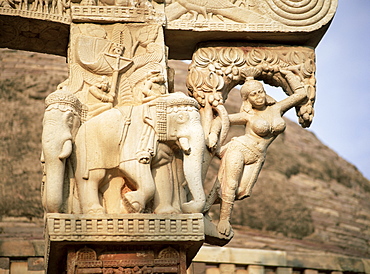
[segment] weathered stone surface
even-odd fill
[[[4,258],[0,258],[0,269],[3,270],[9,270],[10,264],[10,262],[9,258],[3,257]]]
[[[236,215],[241,217],[255,212],[259,213],[254,217],[246,220],[243,224],[257,228],[255,220],[270,220],[264,217],[262,209],[271,199],[269,195],[269,189],[275,184],[284,186],[283,192],[289,194],[290,188],[308,208],[320,207],[320,208],[338,212],[339,216],[323,214],[315,215],[311,223],[316,228],[316,232],[302,240],[294,239],[273,233],[265,232],[237,226],[235,238],[231,243],[234,247],[277,249],[285,249],[291,251],[308,251],[323,250],[342,254],[368,257],[368,248],[362,244],[354,250],[346,248],[352,240],[357,238],[368,239],[369,223],[369,195],[366,187],[369,183],[356,169],[320,143],[313,134],[302,130],[298,125],[288,122],[287,131],[271,145],[268,157],[252,197],[243,202],[236,204],[236,208],[240,207],[245,209]],[[40,205],[40,167],[38,162],[40,147],[38,143],[42,125],[36,126],[41,119],[43,104],[38,104],[41,109],[37,110],[38,102],[35,98],[44,98],[45,94],[40,90],[52,91],[56,84],[67,77],[65,58],[27,52],[20,52],[4,49],[0,53],[1,62],[0,66],[13,76],[16,72],[19,77],[29,76],[35,78],[30,85],[43,75],[55,74],[61,76],[50,88],[35,89],[36,96],[29,97],[26,104],[33,107],[24,106],[25,113],[30,114],[28,122],[33,126],[25,125],[19,117],[16,103],[2,100],[3,106],[2,118],[9,114],[25,128],[34,128],[30,131],[25,133],[28,139],[19,139],[20,135],[14,135],[6,119],[2,121],[4,141],[10,138],[11,142],[1,145],[5,148],[5,153],[1,155],[4,163],[2,167],[4,195],[0,201],[7,201],[2,208],[12,204],[20,206],[22,203],[6,200],[15,191],[22,194],[28,205],[16,210],[14,206],[11,211],[2,214],[21,214],[27,210],[37,208],[42,212]],[[182,62],[170,61],[170,66],[176,68],[176,91],[186,91],[184,87],[186,72],[188,65]],[[22,145],[12,149],[14,143],[27,144],[28,151],[22,150],[22,160],[25,164],[20,164],[21,175],[14,175],[13,168],[20,163],[13,158],[7,156],[11,151],[16,152]],[[231,93],[227,102],[227,106],[231,106],[231,111],[235,112],[239,110],[237,94]],[[360,227],[361,233],[346,232],[339,226],[338,221]],[[292,208],[294,200],[290,195],[288,199],[280,198],[275,205],[279,208],[282,203]],[[340,213],[348,211],[347,206],[343,207],[342,197],[351,197],[345,204],[356,210],[349,214]],[[287,177],[286,172],[292,164],[297,166],[297,174]],[[338,239],[337,234],[351,233],[350,238],[333,240]],[[42,239],[42,226],[40,222],[37,234],[38,239]],[[12,174],[15,183],[11,185],[4,183],[9,181]],[[22,66],[15,70],[14,65],[22,60]],[[302,207],[295,207],[296,211],[302,216]],[[9,232],[16,232],[16,229],[2,228]],[[235,219],[235,224],[242,224],[241,219]],[[8,234],[2,233],[0,237],[13,237]],[[2,79],[6,78],[3,69],[0,75]],[[342,171],[342,177],[348,179],[340,179],[338,170]],[[272,173],[273,181],[265,174]],[[284,157],[296,160],[287,162]],[[47,63],[53,64],[45,70]],[[30,197],[36,197],[28,203]],[[297,218],[294,214],[288,218]],[[328,242],[329,236],[334,242]],[[208,180],[213,183],[211,175]],[[17,94],[15,90],[9,94]],[[332,163],[328,168],[326,163]],[[207,182],[205,187],[210,187]],[[13,225],[18,226],[17,222]]]
[[[221,265],[227,260],[223,260],[225,257],[225,251],[226,249],[231,256],[227,256],[229,265],[230,263],[240,268],[247,265],[249,274],[251,270],[260,273],[270,273],[271,269],[268,266],[279,266],[275,271],[278,273],[294,273],[293,269],[301,269],[308,273],[312,271],[320,272],[326,269],[326,270],[342,272],[348,271],[355,272],[366,273],[370,260],[345,256],[340,256],[332,254],[327,254],[318,251],[309,253],[291,252],[271,251],[264,251],[258,255],[261,260],[254,260],[259,251],[251,249],[239,249],[231,248],[209,247],[202,247],[198,254],[194,259],[194,262],[207,262],[208,265],[217,264],[221,269]],[[282,259],[278,261],[269,260],[266,258],[277,258],[278,256]]]
[[[28,270],[31,271],[44,271],[45,268],[44,263],[44,258],[36,257],[32,258],[29,258],[28,261]]]
[[[178,215],[148,214],[98,215],[54,214],[48,213],[46,224],[46,237],[49,253],[45,254],[47,269],[50,273],[56,273],[66,267],[73,269],[78,268],[97,271],[103,267],[115,269],[124,268],[130,270],[136,267],[150,269],[155,272],[176,273],[183,273],[204,241],[203,214],[184,214]],[[67,262],[63,259],[67,252],[68,256]]]
[[[171,49],[169,58],[182,59],[190,59],[196,45],[201,42],[212,40],[232,40],[259,41],[269,43],[288,43],[300,45],[316,46],[321,39],[333,17],[337,4],[337,0],[323,1],[299,1],[292,3],[269,0],[248,2],[238,1],[234,3],[226,1],[206,1],[202,4],[190,0],[184,1],[178,1],[167,4],[160,3],[144,4],[139,1],[124,2],[119,5],[98,3],[88,3],[82,4],[74,2],[70,5],[66,5],[63,1],[59,1],[51,7],[44,3],[33,5],[4,0],[0,6],[2,32],[5,38],[0,46],[26,50],[51,53],[66,56],[67,43],[65,30],[72,21],[97,22],[107,21],[116,22],[154,22],[165,25],[166,31],[166,43]],[[33,39],[39,43],[27,43],[22,40],[23,35],[20,26],[27,25],[30,20],[39,27],[31,29],[34,33],[33,37],[39,36],[58,37],[58,42],[55,38],[43,40]],[[61,47],[56,47],[57,43],[61,43]],[[57,30],[57,35],[52,34]]]
[[[216,263],[223,263],[246,264],[262,264],[267,266],[270,265],[272,266],[277,265],[286,265],[286,253],[281,251],[272,252],[260,250],[254,250],[253,252],[249,252],[247,257],[244,249],[236,248],[222,248],[208,247],[204,246],[201,251],[194,259],[194,261],[206,261]]]
[[[166,242],[177,241],[179,242],[204,241],[204,227],[202,214],[183,214],[179,215],[165,214],[134,214],[114,215],[110,214],[102,215],[90,215],[86,214],[82,215],[70,214],[55,214],[49,213],[47,216],[47,229],[48,237],[51,242],[74,241],[94,241],[98,242],[115,241],[127,242],[154,241],[162,241]]]
[[[1,241],[0,244],[0,256],[22,257],[24,257],[37,256],[37,255],[33,246],[31,242],[30,241],[14,240],[11,240],[7,241]]]

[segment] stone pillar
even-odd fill
[[[186,269],[204,241],[218,245],[225,245],[233,236],[230,220],[234,201],[246,198],[250,195],[264,162],[267,148],[286,127],[281,115],[294,106],[301,125],[306,128],[312,123],[315,98],[315,47],[325,32],[335,11],[337,0],[324,1],[291,1],[283,4],[269,0],[255,2],[252,6],[240,1],[206,1],[202,4],[191,1],[135,0],[81,0],[59,7],[65,17],[70,15],[68,53],[69,77],[47,97],[42,138],[42,161],[44,165],[43,204],[46,214],[46,264],[48,273],[186,273]],[[189,96],[173,91],[173,71],[166,66],[168,57],[176,59],[192,59],[187,80]],[[241,92],[243,103],[240,113],[228,114],[223,104],[231,88],[242,83]],[[208,167],[216,154],[222,158],[218,179],[213,188],[205,191],[203,184]],[[247,125],[246,133],[223,147],[230,125]],[[261,82],[282,88],[288,98],[279,102],[266,93]],[[221,201],[220,220],[217,224],[208,216],[209,209],[217,201]],[[219,273],[235,272],[235,265],[220,264]],[[248,273],[265,273],[262,266],[248,266]]]
[[[179,215],[173,216],[153,214],[106,215],[102,216],[90,215],[52,214],[48,213],[46,219],[47,255],[47,273],[61,273],[65,270],[68,274],[81,273],[186,273],[186,269],[202,244],[204,239],[203,214]]]

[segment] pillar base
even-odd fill
[[[120,215],[114,214],[98,215],[54,214],[46,214],[46,230],[45,234],[46,244],[45,260],[47,273],[181,273],[186,273],[186,269],[204,242],[204,223],[202,214],[181,214],[177,215],[157,214],[130,214]]]

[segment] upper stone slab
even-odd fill
[[[34,6],[29,3],[22,5],[23,1],[4,0],[0,5],[0,22],[2,26],[0,34],[4,39],[0,42],[0,47],[5,47],[63,55],[66,54],[67,43],[68,39],[64,39],[67,26],[72,22],[85,23],[142,23],[155,24],[164,26],[166,44],[169,48],[169,58],[176,59],[190,59],[198,43],[207,41],[252,42],[316,47],[330,24],[336,10],[338,0],[164,0],[77,0],[66,6],[52,9]],[[51,29],[63,32],[63,40],[58,39],[58,44],[63,43],[58,52],[54,46],[40,48],[37,44],[47,45],[52,42],[33,43],[23,42],[23,34],[24,24],[36,34],[31,37],[44,37]],[[49,36],[53,39],[61,35],[56,35],[53,31]]]
[[[166,29],[166,43],[171,47],[170,58],[187,59],[189,50],[194,51],[194,44],[205,41],[217,40],[259,41],[273,43],[305,45],[315,47],[321,39],[334,15],[337,7],[337,0],[214,0],[176,0],[166,5],[165,12],[167,20]]]

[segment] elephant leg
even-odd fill
[[[93,170],[89,171],[89,180],[84,180],[81,176],[81,181],[78,182],[78,188],[81,207],[84,214],[101,214],[105,213],[104,207],[100,204],[99,193],[99,186],[103,180],[105,176],[106,171],[103,169]]]
[[[173,175],[172,174],[171,163],[164,165],[152,170],[154,181],[155,179],[156,188],[154,198],[154,213],[159,214],[163,214],[180,213],[181,211],[176,209],[172,206],[174,189]]]
[[[143,164],[136,161],[128,161],[120,164],[120,169],[128,180],[135,185],[136,190],[127,193],[123,195],[123,202],[125,207],[130,213],[141,212],[145,209],[146,203],[150,201],[153,197],[155,192],[155,186],[153,178],[151,172],[149,164]]]
[[[123,187],[125,182],[123,178],[121,177],[113,177],[108,183],[101,188],[100,189],[103,193],[105,208],[107,212],[108,213],[117,214],[115,213],[120,214],[120,213],[124,214],[128,213],[123,206],[122,194],[121,193]]]

